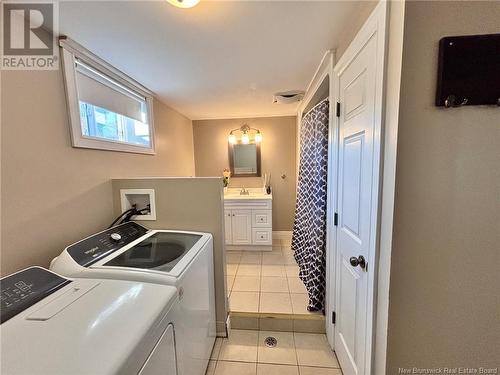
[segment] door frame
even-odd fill
[[[339,77],[369,40],[376,34],[377,46],[375,101],[374,151],[372,202],[370,217],[371,226],[368,254],[368,266],[370,270],[368,274],[367,329],[367,339],[365,344],[366,358],[364,368],[365,374],[371,374],[374,367],[374,346],[376,327],[377,295],[379,257],[380,221],[382,182],[383,172],[382,168],[384,123],[384,95],[386,52],[388,3],[382,0],[375,8],[333,69],[332,79],[334,103],[339,102]],[[336,193],[338,189],[338,156],[339,150],[338,137],[340,125],[340,118],[335,116],[332,123],[334,138],[333,147],[329,149],[329,160],[335,163],[329,169],[328,181],[330,182],[329,195],[331,202],[328,217],[333,216],[338,209],[338,197]],[[327,288],[328,302],[326,316],[326,329],[329,342],[335,351],[334,343],[335,327],[329,314],[336,310],[336,287],[335,278],[327,277],[328,283]],[[327,268],[332,275],[335,271],[337,255],[337,233],[338,227],[334,226],[333,220],[328,220],[327,225],[327,237],[331,238],[327,240],[328,252],[331,256],[327,263]]]
[[[336,190],[332,184],[332,176],[336,176],[337,155],[334,151],[338,142],[338,135],[336,123],[336,112],[335,108],[336,98],[334,94],[334,84],[333,69],[335,64],[336,56],[335,50],[328,50],[323,56],[321,61],[313,77],[306,90],[304,98],[298,107],[297,116],[297,138],[296,142],[297,172],[297,177],[296,186],[298,185],[300,158],[300,128],[302,120],[307,108],[311,106],[310,103],[316,104],[316,101],[324,98],[318,98],[317,94],[326,78],[328,80],[329,116],[328,139],[328,165],[327,188],[327,226],[325,263],[326,261],[326,270],[325,311],[333,311],[333,301],[331,300],[329,290],[335,286],[334,268],[330,268],[328,265],[335,262],[335,255],[333,251],[336,237],[334,232],[333,237],[328,234],[329,228],[333,227],[333,214],[336,209],[334,205],[336,201]],[[326,334],[330,347],[334,350],[334,332],[335,326],[331,324],[331,318],[327,312],[325,326]]]
[[[390,265],[392,246],[392,237],[398,125],[399,93],[401,74],[403,35],[404,31],[404,1],[397,4],[381,0],[354,39],[336,66],[336,50],[330,50],[325,53],[313,77],[306,90],[306,94],[297,111],[297,145],[296,152],[298,173],[300,158],[300,126],[302,117],[309,102],[313,100],[318,89],[327,76],[330,80],[330,105],[329,148],[327,232],[326,255],[327,272],[326,287],[326,334],[331,347],[335,350],[334,343],[335,325],[331,323],[331,311],[335,311],[334,297],[335,293],[335,279],[329,269],[335,271],[335,250],[336,231],[333,225],[333,215],[336,210],[336,187],[338,151],[338,123],[333,106],[338,100],[337,84],[334,78],[334,67],[338,69],[347,59],[349,51],[359,49],[363,35],[363,30],[369,27],[367,23],[381,28],[385,35],[385,42],[391,46],[389,52],[386,44],[384,54],[387,59],[382,65],[387,74],[383,79],[385,93],[380,97],[382,122],[379,134],[383,149],[380,156],[380,193],[377,200],[379,205],[378,212],[380,222],[377,229],[376,264],[371,265],[374,274],[374,283],[376,294],[373,305],[371,356],[371,367],[374,374],[385,374],[387,339],[389,295]],[[390,108],[385,109],[385,100],[390,104]],[[385,21],[380,23],[380,18]]]

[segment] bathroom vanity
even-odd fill
[[[272,195],[268,195],[260,188],[251,189],[231,188],[224,194],[225,239],[227,250],[272,250]]]

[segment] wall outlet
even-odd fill
[[[120,189],[121,209],[122,213],[131,208],[135,203],[138,210],[147,207],[148,203],[150,206],[150,213],[145,215],[137,215],[132,217],[132,220],[147,221],[152,221],[156,220],[155,189]]]

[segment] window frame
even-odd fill
[[[59,39],[59,44],[61,51],[63,74],[66,92],[66,97],[70,126],[72,146],[78,148],[86,148],[113,151],[155,155],[155,137],[153,108],[154,94],[149,90],[137,82],[109,64],[68,37],[62,36]],[[84,135],[81,122],[79,99],[76,80],[76,61],[79,60],[114,81],[140,96],[145,98],[147,119],[149,128],[150,146],[143,146],[119,141],[102,139]]]

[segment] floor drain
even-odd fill
[[[265,340],[264,341],[266,346],[272,348],[277,346],[277,339],[274,337],[270,337],[272,336],[265,338]]]

